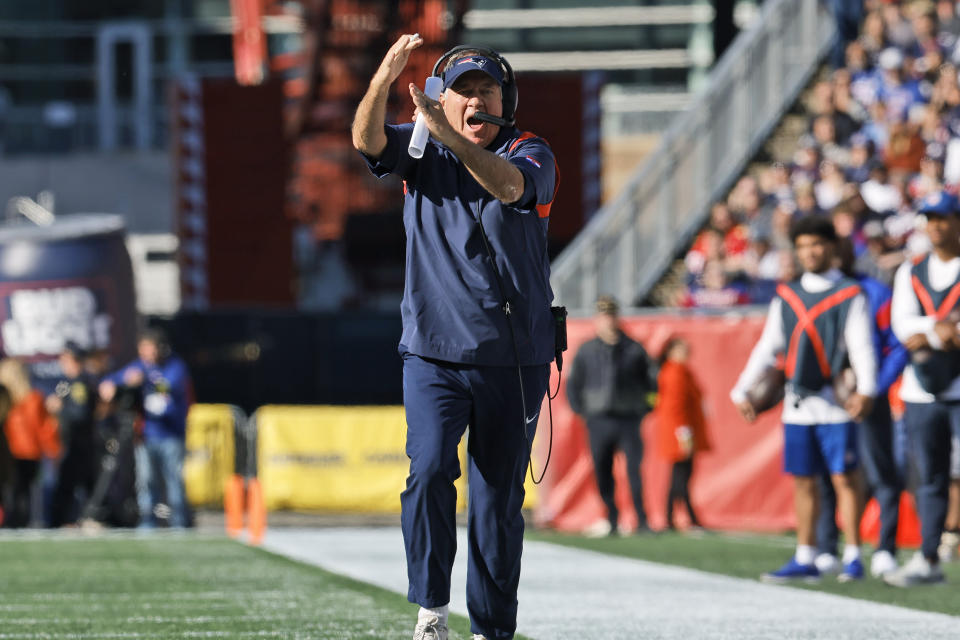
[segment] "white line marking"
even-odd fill
[[[869,638],[873,640],[898,640],[903,638],[956,639],[960,618],[813,591],[765,585],[760,582],[525,540],[519,603],[518,633],[540,640],[599,638],[603,640],[673,638],[719,639],[772,638],[802,638],[806,639]],[[373,529],[341,528],[312,530],[296,529],[269,529],[264,548],[405,595],[407,584],[402,538],[398,527]],[[464,591],[467,547],[464,529],[459,529],[457,554],[452,577],[451,612],[467,614]]]

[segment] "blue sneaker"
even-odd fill
[[[786,564],[776,571],[763,574],[761,577],[762,582],[781,584],[797,581],[810,582],[818,582],[820,578],[820,573],[815,564],[799,564],[793,556]]]
[[[842,572],[837,577],[837,581],[844,583],[863,579],[865,574],[864,567],[859,557],[849,562],[844,564]]]

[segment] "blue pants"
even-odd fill
[[[895,554],[900,495],[903,489],[903,476],[901,467],[897,464],[894,446],[894,429],[888,397],[884,395],[877,397],[872,411],[860,425],[859,434],[860,454],[868,485],[880,508],[880,529],[877,549]],[[818,550],[823,553],[836,554],[838,545],[838,531],[835,514],[837,507],[836,494],[829,474],[824,473],[817,477],[820,490],[820,508],[816,528]]]
[[[917,476],[916,501],[921,524],[922,552],[929,559],[937,559],[937,549],[944,526],[947,511],[950,476],[951,439],[953,434],[960,434],[960,402],[938,402],[928,403],[906,403],[904,416],[910,441],[912,458]]]
[[[521,510],[525,494],[523,485],[529,457],[528,441],[532,443],[539,411],[549,378],[549,365],[522,367],[525,408],[522,403],[516,367],[485,367],[441,362],[404,355],[403,388],[407,427],[406,453],[410,459],[410,471],[401,500],[401,518],[409,578],[408,600],[424,607],[438,607],[450,602],[451,571],[456,549],[456,490],[453,484],[461,472],[456,450],[468,425],[468,553],[467,602],[472,632],[491,639],[512,638],[516,627],[517,599],[524,526]]]
[[[845,423],[801,425],[784,423],[784,471],[795,476],[816,476],[824,472],[835,473],[845,473],[856,469],[859,465],[857,424],[850,422]]]
[[[183,474],[183,465],[185,450],[184,440],[174,437],[147,440],[135,448],[135,458],[137,499],[140,516],[140,526],[147,529],[155,525],[153,509],[160,500],[161,482],[166,495],[167,505],[171,511],[169,523],[171,527],[180,528],[185,527],[188,521]]]

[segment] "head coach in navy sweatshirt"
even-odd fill
[[[389,88],[406,66],[410,53],[424,42],[416,35],[403,35],[388,50],[356,112],[352,130],[354,144],[377,176],[395,174],[404,180],[404,222],[406,233],[406,275],[402,311],[403,386],[410,471],[400,505],[409,581],[408,599],[421,607],[413,638],[446,639],[451,570],[456,549],[454,480],[461,474],[456,448],[468,425],[468,550],[467,602],[474,638],[512,638],[515,631],[523,531],[523,481],[554,349],[546,228],[559,177],[554,156],[546,140],[514,127],[518,88],[509,62],[486,47],[458,46],[439,59],[433,73],[442,79],[442,94],[434,101],[410,83],[413,107],[424,119],[431,135],[422,157],[416,160],[406,152],[414,126],[385,124]]]

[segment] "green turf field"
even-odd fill
[[[276,638],[303,640],[326,639],[410,639],[417,609],[405,597],[313,568],[219,537],[161,535],[146,537],[112,535],[93,539],[53,537],[45,539],[0,538],[0,639],[141,638]],[[469,623],[462,617],[451,616],[451,639],[470,638]]]
[[[530,539],[667,564],[678,565],[711,572],[757,580],[762,573],[776,569],[788,560],[794,549],[795,539],[791,536],[755,535],[728,535],[713,533],[691,536],[675,533],[663,533],[624,537],[591,538],[540,531],[527,534]],[[868,577],[857,583],[842,584],[829,577],[823,578],[818,585],[801,586],[805,588],[924,610],[960,615],[960,562],[944,565],[948,584],[902,589],[890,587],[879,580]],[[913,550],[900,550],[900,562],[907,561]]]
[[[53,534],[45,537],[0,536],[0,639],[190,638],[409,639],[417,608],[397,594],[276,556],[227,539],[193,534],[158,534],[144,537],[131,534],[111,534],[95,538]],[[529,532],[528,538],[537,540],[752,579],[783,562],[793,550],[793,537],[707,534],[699,537],[671,534],[595,539],[545,532]],[[857,584],[841,585],[828,578],[812,589],[960,616],[960,564],[947,565],[949,585],[905,590],[893,589],[871,578]],[[451,639],[470,638],[467,620],[451,615]]]

